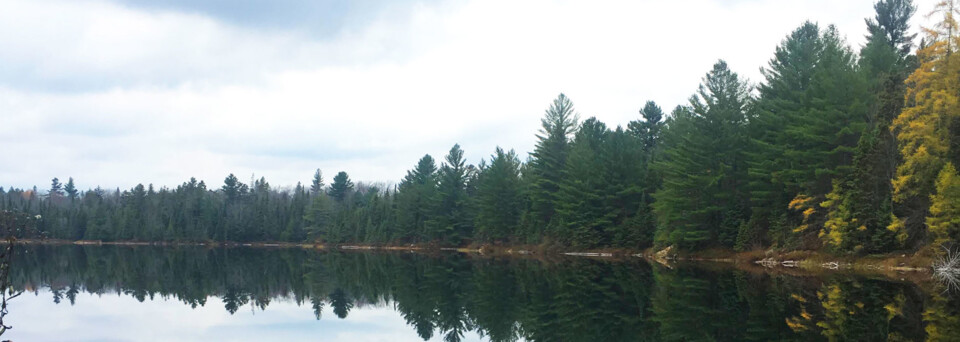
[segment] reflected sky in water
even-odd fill
[[[52,293],[46,288],[35,293],[26,293],[10,302],[10,315],[7,323],[14,325],[2,338],[17,341],[194,341],[202,342],[223,341],[424,341],[406,323],[390,304],[356,306],[345,319],[337,318],[330,313],[320,320],[316,319],[309,305],[298,306],[291,298],[277,298],[263,311],[249,303],[232,315],[224,309],[224,303],[216,297],[209,298],[207,303],[194,309],[175,299],[157,297],[140,302],[131,296],[113,293],[100,295],[85,293],[78,293],[74,306],[64,299],[59,305],[54,302]],[[462,341],[483,341],[481,337],[474,332],[467,332]],[[432,337],[431,341],[443,341],[442,335]]]

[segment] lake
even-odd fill
[[[9,277],[12,288],[24,294],[10,300],[3,323],[12,327],[0,339],[16,341],[607,341],[829,341],[940,341],[960,339],[960,296],[943,291],[934,284],[922,285],[878,276],[870,277],[839,273],[815,276],[797,276],[758,270],[739,270],[723,264],[686,264],[666,266],[641,260],[610,261],[579,257],[559,257],[552,261],[529,258],[498,258],[452,253],[429,255],[406,252],[348,252],[299,249],[36,245],[16,247]]]

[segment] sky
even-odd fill
[[[217,341],[343,341],[366,342],[377,341],[422,342],[414,327],[408,325],[400,313],[394,310],[392,303],[357,306],[350,310],[345,319],[338,319],[327,304],[320,320],[316,319],[310,304],[298,305],[291,299],[274,298],[263,311],[248,303],[232,315],[225,309],[223,301],[217,297],[208,297],[206,304],[194,309],[174,298],[157,297],[140,302],[132,296],[109,293],[101,295],[79,292],[74,305],[64,298],[59,304],[54,303],[52,293],[46,288],[33,293],[28,292],[9,302],[10,314],[3,323],[13,326],[2,338],[14,341],[82,341],[194,341],[198,342]],[[464,334],[463,342],[478,342],[483,340],[474,330]],[[443,341],[443,335],[436,330],[430,341]]]
[[[497,146],[518,151],[523,160],[533,148],[544,111],[561,91],[571,98],[581,119],[593,116],[613,127],[637,119],[644,102],[654,100],[666,111],[686,102],[715,61],[725,59],[733,70],[755,84],[762,81],[760,69],[771,58],[777,45],[805,20],[835,25],[856,51],[865,42],[865,18],[873,16],[872,0],[690,0],[680,1],[416,0],[324,1],[302,0],[111,0],[0,0],[0,107],[0,186],[49,188],[51,178],[74,178],[79,188],[129,188],[139,183],[173,187],[195,176],[216,188],[230,172],[245,180],[263,177],[275,187],[308,183],[317,167],[327,179],[344,170],[356,181],[396,183],[426,153],[440,161],[453,144],[460,144],[470,164],[489,157]],[[916,33],[936,0],[915,0],[919,13],[912,22]]]

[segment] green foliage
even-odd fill
[[[543,233],[546,226],[553,224],[554,205],[569,151],[569,139],[575,132],[579,118],[575,111],[572,103],[562,92],[554,101],[541,120],[542,127],[538,135],[535,150],[531,153],[530,170],[530,223],[538,233]]]
[[[470,180],[474,177],[475,170],[472,166],[468,167],[465,162],[462,150],[458,144],[452,147],[439,170],[438,174],[437,195],[432,211],[433,220],[427,223],[430,231],[429,238],[435,240],[442,240],[458,245],[472,237],[473,231],[473,226],[468,189]]]
[[[321,240],[336,241],[335,237],[331,237],[330,231],[333,224],[332,220],[333,212],[333,206],[330,197],[325,194],[321,193],[312,198],[310,203],[304,215],[304,220],[306,227],[308,239],[315,240]]]
[[[593,118],[588,118],[579,128],[573,141],[556,198],[555,204],[559,225],[556,235],[559,240],[569,245],[591,247],[602,245],[608,245],[609,241],[604,241],[604,232],[613,225],[614,211],[609,206],[606,187],[604,153],[610,133],[604,124]]]
[[[595,118],[588,118],[579,128],[573,142],[557,195],[556,206],[558,221],[557,239],[564,244],[581,247],[616,246],[637,247],[649,244],[652,225],[644,225],[646,217],[642,217],[644,189],[643,184],[646,168],[646,160],[641,139],[619,128],[613,132]]]
[[[514,236],[517,231],[520,222],[522,201],[521,196],[520,162],[514,151],[504,152],[499,146],[493,155],[489,166],[481,166],[481,171],[477,180],[478,184],[476,204],[476,237],[478,241],[497,242],[506,241]]]
[[[725,62],[719,60],[705,77],[697,95],[691,98],[690,107],[678,108],[668,122],[664,137],[665,149],[656,165],[663,175],[663,186],[655,195],[654,209],[659,219],[659,242],[663,244],[677,244],[686,248],[694,248],[716,243],[733,248],[739,227],[746,216],[745,205],[747,200],[746,175],[747,168],[745,151],[748,141],[746,131],[748,105],[750,100],[747,88],[737,75],[729,70]]]
[[[437,169],[433,158],[429,155],[424,155],[419,161],[414,169],[409,171],[398,187],[397,202],[397,225],[402,235],[402,240],[409,241],[426,241],[440,237],[433,231],[428,231],[427,223],[433,219],[434,210],[433,206],[437,197]]]
[[[317,195],[323,192],[325,186],[322,174],[322,171],[318,168],[315,172],[311,184],[310,191],[312,195]]]
[[[905,236],[889,229],[893,213],[891,184],[897,161],[895,137],[888,131],[892,120],[902,111],[905,89],[903,82],[907,75],[908,65],[907,54],[911,48],[913,35],[906,35],[908,20],[915,10],[909,0],[879,1],[874,7],[878,11],[875,19],[866,21],[869,31],[867,43],[861,51],[860,69],[870,84],[870,90],[874,95],[869,103],[869,122],[872,127],[863,132],[856,148],[852,169],[834,181],[833,191],[826,196],[827,200],[821,206],[828,209],[826,222],[820,235],[826,244],[839,251],[873,253],[888,251],[898,246]]]
[[[759,86],[760,94],[755,117],[750,120],[754,147],[750,152],[751,199],[756,222],[772,222],[793,198],[807,197],[822,200],[832,189],[832,180],[850,171],[855,147],[867,123],[869,91],[865,78],[858,72],[855,55],[845,44],[833,25],[823,31],[814,23],[806,22],[778,46],[775,56],[762,71],[766,81]],[[808,206],[814,210],[798,215],[789,215],[785,226],[771,227],[770,236],[780,236],[773,242],[785,246],[791,233],[818,232],[808,227],[823,225],[824,212]]]
[[[343,203],[351,193],[354,187],[353,182],[349,178],[346,172],[341,171],[334,177],[333,182],[330,186],[328,193],[328,195],[332,198],[338,203]]]
[[[79,192],[76,187],[74,183],[73,177],[69,177],[67,184],[64,187],[64,191],[69,199],[72,201],[72,200],[76,200],[78,197]]]

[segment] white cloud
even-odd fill
[[[128,187],[140,182],[174,186],[194,175],[216,186],[231,171],[243,179],[254,173],[280,186],[308,180],[317,166],[329,176],[344,169],[356,180],[395,181],[426,152],[439,160],[453,143],[460,143],[473,163],[490,154],[496,145],[529,152],[544,109],[561,90],[569,94],[584,118],[594,115],[612,127],[635,118],[644,101],[656,100],[666,111],[687,99],[711,65],[721,57],[734,69],[755,82],[761,81],[758,70],[771,56],[776,45],[805,19],[835,24],[855,47],[863,41],[863,18],[874,15],[870,1],[614,1],[478,1],[432,6],[416,4],[412,11],[384,12],[368,26],[341,30],[335,37],[311,37],[301,32],[265,31],[232,25],[199,15],[169,11],[151,12],[99,2],[44,2],[0,1],[0,32],[18,32],[0,37],[0,75],[7,79],[0,91],[0,185],[45,187],[49,178],[74,176],[82,188],[98,185]],[[931,1],[918,1],[921,13],[929,10]]]

